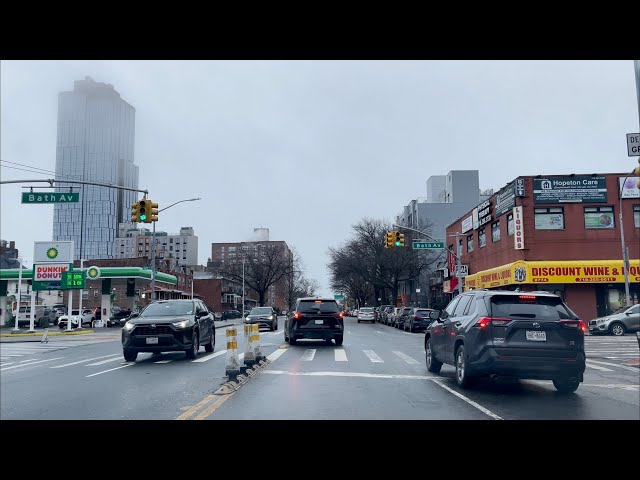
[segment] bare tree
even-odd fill
[[[308,297],[315,296],[319,286],[318,281],[311,279],[307,279],[304,274],[304,266],[301,258],[294,246],[291,250],[290,264],[286,274],[285,300],[290,310],[292,309],[297,298]]]

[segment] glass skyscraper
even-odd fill
[[[138,189],[138,167],[134,163],[135,108],[123,100],[110,84],[96,82],[89,77],[74,82],[74,91],[60,92],[58,104],[56,165],[56,192],[80,192],[79,203],[55,204],[53,222],[53,240],[73,240],[75,245],[74,259],[113,258],[113,243],[118,234],[118,223],[130,221],[131,204],[137,200],[138,192],[99,186],[58,183],[58,180],[83,180]]]

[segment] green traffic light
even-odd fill
[[[140,219],[141,221],[145,221],[147,217],[146,218],[146,214],[142,214],[141,216],[140,214]]]
[[[397,247],[401,246],[401,242],[400,241],[396,241],[395,243],[395,247],[396,245]]]

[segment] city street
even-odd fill
[[[276,332],[261,331],[262,352],[271,361],[235,392],[224,395],[212,395],[225,382],[226,328],[217,328],[215,352],[208,354],[201,349],[196,360],[186,360],[184,353],[141,354],[136,362],[123,361],[118,329],[108,329],[89,338],[57,339],[48,342],[0,342],[0,419],[179,419],[183,420],[218,419],[313,419],[317,420],[382,419],[536,420],[541,419],[640,419],[640,378],[638,342],[633,334],[620,337],[586,337],[587,367],[584,381],[574,395],[559,395],[550,381],[523,381],[513,384],[502,384],[487,380],[478,381],[471,389],[463,390],[455,386],[453,367],[445,365],[440,375],[427,373],[424,359],[423,334],[404,332],[381,324],[360,323],[348,316],[344,344],[339,347],[305,339],[292,346],[283,343],[283,317]],[[238,352],[243,355],[245,342],[239,325]]]

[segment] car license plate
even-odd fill
[[[323,320],[315,320],[315,324],[321,324],[319,325],[323,324]]]
[[[526,331],[526,339],[530,341],[546,341],[546,332],[544,331]]]
[[[149,344],[158,344],[158,337],[147,337],[146,339],[146,343]]]

